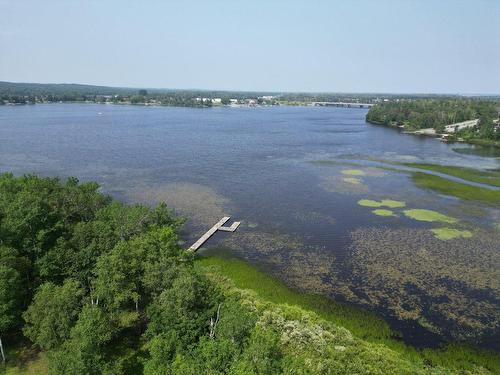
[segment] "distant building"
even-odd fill
[[[222,103],[222,99],[220,98],[213,98],[212,101],[213,103],[220,104]]]
[[[479,123],[479,119],[473,119],[475,120],[470,120],[458,123],[452,124],[445,126],[445,131],[448,133],[455,133],[456,131],[461,130],[467,128],[471,128],[477,126]]]

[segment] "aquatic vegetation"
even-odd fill
[[[241,305],[249,307],[259,316],[257,325],[262,329],[270,331],[278,335],[283,355],[291,355],[288,359],[295,370],[305,368],[304,373],[330,373],[333,369],[337,373],[366,373],[366,367],[363,363],[371,363],[370,370],[379,373],[377,365],[382,367],[381,373],[407,374],[420,374],[494,373],[500,366],[497,354],[484,351],[479,351],[463,345],[452,345],[439,349],[416,350],[395,339],[388,325],[383,320],[368,312],[329,299],[315,294],[306,294],[290,289],[278,280],[242,261],[232,258],[211,256],[196,260],[196,266],[200,269],[219,285],[225,294],[240,301]],[[297,372],[290,369],[289,373]]]
[[[374,200],[362,199],[358,201],[358,204],[362,206],[371,207],[379,207],[381,206],[380,202]]]
[[[431,230],[437,238],[438,238],[442,240],[448,240],[458,238],[468,238],[472,237],[472,232],[471,232],[467,230],[460,230],[452,228],[448,228],[446,227],[444,228],[437,228],[431,229]]]
[[[231,279],[238,288],[249,289],[253,290],[261,297],[273,303],[294,305],[314,312],[324,319],[330,322],[346,328],[355,334],[361,336],[370,341],[377,342],[382,342],[390,338],[392,334],[389,325],[381,318],[365,310],[333,301],[326,297],[316,294],[306,294],[290,288],[274,277],[231,255],[229,252],[217,253],[218,255],[198,258],[195,263],[206,267],[213,267],[219,273]]]
[[[435,237],[431,231],[423,229],[390,229],[364,228],[351,232],[352,241],[350,258],[353,288],[361,304],[374,308],[382,307],[388,311],[391,316],[404,320],[424,321],[426,328],[445,336],[477,343],[485,335],[493,334],[500,331],[500,307],[497,301],[500,294],[500,253],[498,249],[500,234],[478,230],[473,237],[463,237],[458,241],[444,241]]]
[[[329,252],[320,251],[314,247],[308,248],[298,239],[292,236],[277,232],[272,233],[266,232],[242,232],[235,233],[219,242],[224,247],[231,248],[233,253],[244,257],[250,260],[255,260],[264,266],[273,270],[273,274],[277,275],[289,285],[303,291],[321,293],[327,295],[333,293],[333,285],[336,281],[335,257]],[[249,253],[248,249],[253,249]]]
[[[432,222],[456,223],[458,220],[454,218],[447,216],[436,211],[425,209],[409,209],[402,212],[408,217],[419,221]]]
[[[450,216],[464,217],[464,215],[469,217],[473,220],[479,218],[479,219],[489,217],[490,213],[488,209],[489,208],[482,205],[478,205],[473,202],[469,201],[462,201],[457,204],[449,205],[447,206],[447,210]]]
[[[495,186],[500,186],[500,171],[486,171],[477,169],[455,166],[432,164],[410,163],[406,163],[405,165],[416,168],[424,169],[442,173],[461,178],[465,180],[487,184]]]
[[[381,207],[398,208],[405,207],[407,203],[400,201],[386,199],[379,201],[372,200],[366,199],[362,199],[358,201],[358,205],[369,207]]]
[[[406,203],[401,201],[391,200],[387,199],[381,201],[381,206],[383,206],[391,208],[401,208],[406,206]]]
[[[367,167],[363,166],[363,169],[354,169],[346,170],[342,171],[343,174],[348,175],[354,175],[360,176],[375,177],[382,177],[386,175],[386,168],[382,167]],[[315,160],[308,163],[323,166],[332,166],[330,167],[340,166],[347,167],[345,166],[359,167],[361,166],[359,162],[352,162],[345,160],[340,161],[336,160]]]
[[[324,176],[320,185],[324,190],[328,192],[335,193],[353,195],[364,195],[369,193],[369,187],[365,184],[361,183],[357,184],[347,183],[337,176],[326,176],[325,178]]]
[[[288,256],[279,256],[274,258],[275,265],[279,266],[279,276],[289,285],[306,292],[328,295],[333,292],[332,284],[337,282],[337,271],[335,262],[335,258],[332,254],[310,249],[306,250],[305,247],[300,250],[291,251]]]
[[[255,250],[258,254],[263,254],[271,256],[281,253],[289,255],[291,251],[297,251],[304,248],[304,244],[300,240],[293,236],[277,232],[249,231],[236,231],[219,242],[222,246],[234,249],[236,251],[244,252],[244,249],[249,247]]]
[[[468,200],[478,201],[493,205],[500,206],[500,190],[490,190],[490,189],[473,186],[468,185],[456,182],[440,177],[420,172],[413,173],[413,180],[418,187],[434,190],[442,194],[453,196],[461,199]]]
[[[360,179],[352,177],[345,177],[341,179],[344,180],[342,181],[349,183],[357,185],[361,184],[362,181]]]
[[[192,220],[195,225],[205,228],[210,227],[224,216],[228,216],[229,210],[227,207],[230,201],[219,194],[213,189],[208,186],[190,183],[171,183],[162,185],[141,188],[131,193],[131,197],[136,201],[147,203],[151,203],[168,202],[169,207],[174,208],[176,212],[188,217]]]
[[[341,173],[346,175],[355,176],[363,176],[367,174],[362,170],[358,169],[348,169],[346,170],[342,170]]]
[[[376,209],[371,212],[375,214],[375,215],[387,217],[394,216],[396,216],[393,211],[385,209]]]
[[[312,211],[308,212],[304,212],[295,212],[292,217],[296,220],[307,223],[311,223],[314,222],[320,224],[329,223],[327,224],[335,225],[336,223],[336,219],[330,216],[316,211]]]

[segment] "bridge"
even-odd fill
[[[323,106],[336,107],[357,108],[369,108],[375,105],[373,104],[367,103],[347,102],[313,102],[312,105],[315,106]]]

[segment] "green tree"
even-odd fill
[[[108,316],[97,305],[86,305],[82,310],[75,325],[71,330],[70,339],[63,345],[61,349],[53,354],[50,366],[50,374],[59,375],[102,374],[106,364],[105,347],[109,342],[113,336],[114,332],[113,325]]]
[[[194,256],[192,252],[187,252],[179,246],[179,240],[175,230],[171,227],[160,227],[152,230],[134,240],[134,245],[142,249],[144,256],[144,273],[142,279],[143,287],[150,298],[155,298],[166,289],[170,289],[175,279],[184,272],[192,272]]]
[[[156,297],[164,290],[172,287],[173,282],[181,273],[192,271],[193,263],[193,256],[182,249],[179,245],[177,235],[172,227],[161,227],[155,226],[142,235],[138,235],[129,241],[119,241],[110,253],[104,254],[98,259],[95,271],[97,277],[94,283],[95,288],[94,293],[101,303],[111,311],[117,312],[120,310],[133,308],[138,312],[141,305],[146,304],[150,297]]]
[[[23,315],[26,324],[23,330],[24,334],[33,342],[43,349],[47,350],[57,348],[62,342],[68,338],[72,327],[76,320],[81,307],[82,297],[84,292],[79,283],[75,280],[67,279],[61,287],[49,282],[42,284],[37,291],[31,304]]]
[[[241,358],[233,367],[231,374],[238,375],[250,374],[269,375],[279,374],[282,373],[281,364],[282,355],[279,343],[279,336],[273,331],[257,326],[252,333],[248,346],[245,349]]]
[[[146,332],[148,336],[153,337],[158,334],[174,331],[178,334],[178,347],[186,347],[191,344],[197,342],[199,337],[208,333],[210,318],[214,316],[217,306],[220,301],[220,296],[212,284],[204,277],[192,271],[190,272],[186,270],[173,281],[171,288],[163,291],[149,306],[147,310],[147,315],[149,319],[149,324]]]
[[[171,364],[175,356],[178,344],[178,333],[172,330],[168,332],[159,334],[151,338],[147,343],[147,348],[150,356],[144,365],[144,375],[170,374]]]
[[[3,339],[6,333],[15,328],[21,323],[21,314],[24,307],[26,295],[26,286],[27,282],[26,277],[29,271],[30,265],[27,259],[19,256],[18,252],[12,248],[4,246],[0,246],[0,354],[4,363],[5,357],[3,343]]]
[[[180,355],[176,357],[172,364],[172,374],[176,375],[195,374],[206,374],[221,375],[229,373],[231,367],[237,354],[239,353],[239,348],[233,343],[226,339],[211,339],[207,337],[202,337],[196,348],[185,355]]]
[[[133,305],[138,309],[141,289],[140,286],[143,255],[141,249],[125,241],[120,241],[109,254],[105,254],[98,259],[96,269],[96,273],[95,290],[93,294],[100,304],[104,306],[112,313],[117,313],[121,310],[126,309]]]
[[[2,361],[5,362],[5,357],[2,339],[6,333],[18,323],[22,304],[22,289],[21,277],[18,271],[10,267],[0,264],[0,353],[2,357]]]
[[[20,249],[34,262],[38,259],[61,238],[66,238],[71,234],[73,226],[78,222],[90,220],[100,208],[109,203],[109,198],[97,192],[99,186],[94,183],[78,184],[78,179],[70,178],[63,184],[56,178],[42,178],[30,175],[17,178],[10,174],[2,174],[0,178],[0,213],[3,242],[15,248]]]
[[[256,317],[255,313],[250,312],[248,309],[243,307],[238,301],[226,300],[221,306],[219,313],[219,319],[214,330],[214,337],[221,338],[228,340],[239,347],[243,347],[255,325],[257,317]]]

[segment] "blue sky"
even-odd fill
[[[500,93],[500,0],[392,0],[296,1],[290,0],[212,1],[42,0],[0,0],[0,80],[24,82],[81,83],[136,87],[191,88],[242,90],[358,92],[481,93]]]

